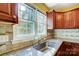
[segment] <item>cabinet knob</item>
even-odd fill
[[[16,18],[15,14],[14,16],[13,14],[13,18]]]

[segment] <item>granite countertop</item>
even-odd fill
[[[51,56],[55,55],[56,52],[62,43],[64,41],[58,40],[54,40],[52,39],[47,41],[48,49],[42,52],[42,51],[37,50],[34,48],[32,47],[34,46],[32,46],[28,48],[24,48],[20,50],[11,52],[3,55],[8,56]]]

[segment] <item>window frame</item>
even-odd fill
[[[25,37],[26,35],[27,38],[31,36],[35,36],[39,37],[37,36],[46,34],[47,36],[47,31],[45,31],[41,33],[38,32],[38,23],[42,24],[46,25],[45,26],[47,25],[43,22],[44,23],[40,23],[38,19],[37,18],[37,9],[35,9],[31,7],[26,4],[21,3],[22,4],[27,8],[29,8],[33,9],[33,10],[35,14],[34,16],[32,12],[31,17],[33,15],[35,19],[33,20],[25,19],[27,20],[22,20],[20,19],[22,18],[18,17],[19,20],[18,23],[21,22],[27,22],[25,23],[30,22],[34,23],[33,24],[33,32],[28,34],[27,33],[25,34],[17,34],[16,37]],[[38,11],[42,16],[42,17],[45,16],[45,17],[47,16]],[[45,29],[47,29],[46,27]],[[45,20],[46,20],[46,19],[45,18]],[[19,3],[19,4],[20,4],[20,3]]]

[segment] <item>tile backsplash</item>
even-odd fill
[[[9,40],[12,40],[12,38],[10,38],[12,35],[13,29],[13,25],[11,24],[4,23],[0,23],[0,42],[5,42]]]
[[[8,39],[8,35],[0,35],[0,42],[4,42],[8,41],[9,37]]]
[[[79,39],[79,29],[55,29],[54,36],[55,34],[55,37],[59,38],[57,37],[62,38],[75,39]]]

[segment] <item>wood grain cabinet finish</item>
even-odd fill
[[[55,26],[56,24],[55,28],[57,29],[60,29],[64,27],[64,13],[60,12],[56,12],[56,21]]]
[[[71,27],[70,24],[71,26],[71,21],[70,16],[71,18],[70,14],[71,16],[71,12],[68,12],[64,13],[64,18],[65,22],[64,20],[65,24],[64,22],[64,28],[70,28]]]
[[[51,29],[54,29],[55,27],[55,11],[51,11],[53,12],[47,12],[47,17],[48,27],[48,29],[50,24],[51,26],[50,25]]]
[[[76,21],[75,16],[75,11],[71,11],[70,16],[69,14],[70,19],[69,17],[70,22],[69,26],[71,27],[69,28],[73,28],[71,29],[75,28],[75,19]]]
[[[56,12],[56,10],[52,16],[51,14],[47,16],[50,16],[47,18],[52,17],[54,16],[54,18],[51,18],[53,23],[55,23],[53,25],[55,30],[56,29],[76,29],[77,28],[78,30],[79,26],[79,8],[76,9],[64,12]],[[52,13],[51,11],[50,13]],[[51,25],[52,25],[52,24],[51,23]]]
[[[72,11],[65,12],[64,14],[65,26],[64,27],[68,29],[71,29],[76,28],[76,24],[78,23],[75,21],[79,19],[75,19],[78,17],[75,15],[79,15],[75,12],[78,12],[76,10],[72,10]]]
[[[58,56],[79,56],[79,43],[69,42],[64,41],[60,47],[55,55]]]
[[[18,11],[17,7],[17,4],[13,3],[0,3],[0,21],[10,22],[13,23],[17,23],[18,21],[18,16],[17,9]]]
[[[79,8],[75,10],[75,24],[76,28],[79,28]]]
[[[79,8],[76,9],[72,10],[71,10],[64,13],[64,21],[65,19],[64,23],[64,27],[67,29],[76,29],[77,28],[78,30],[79,26]]]

